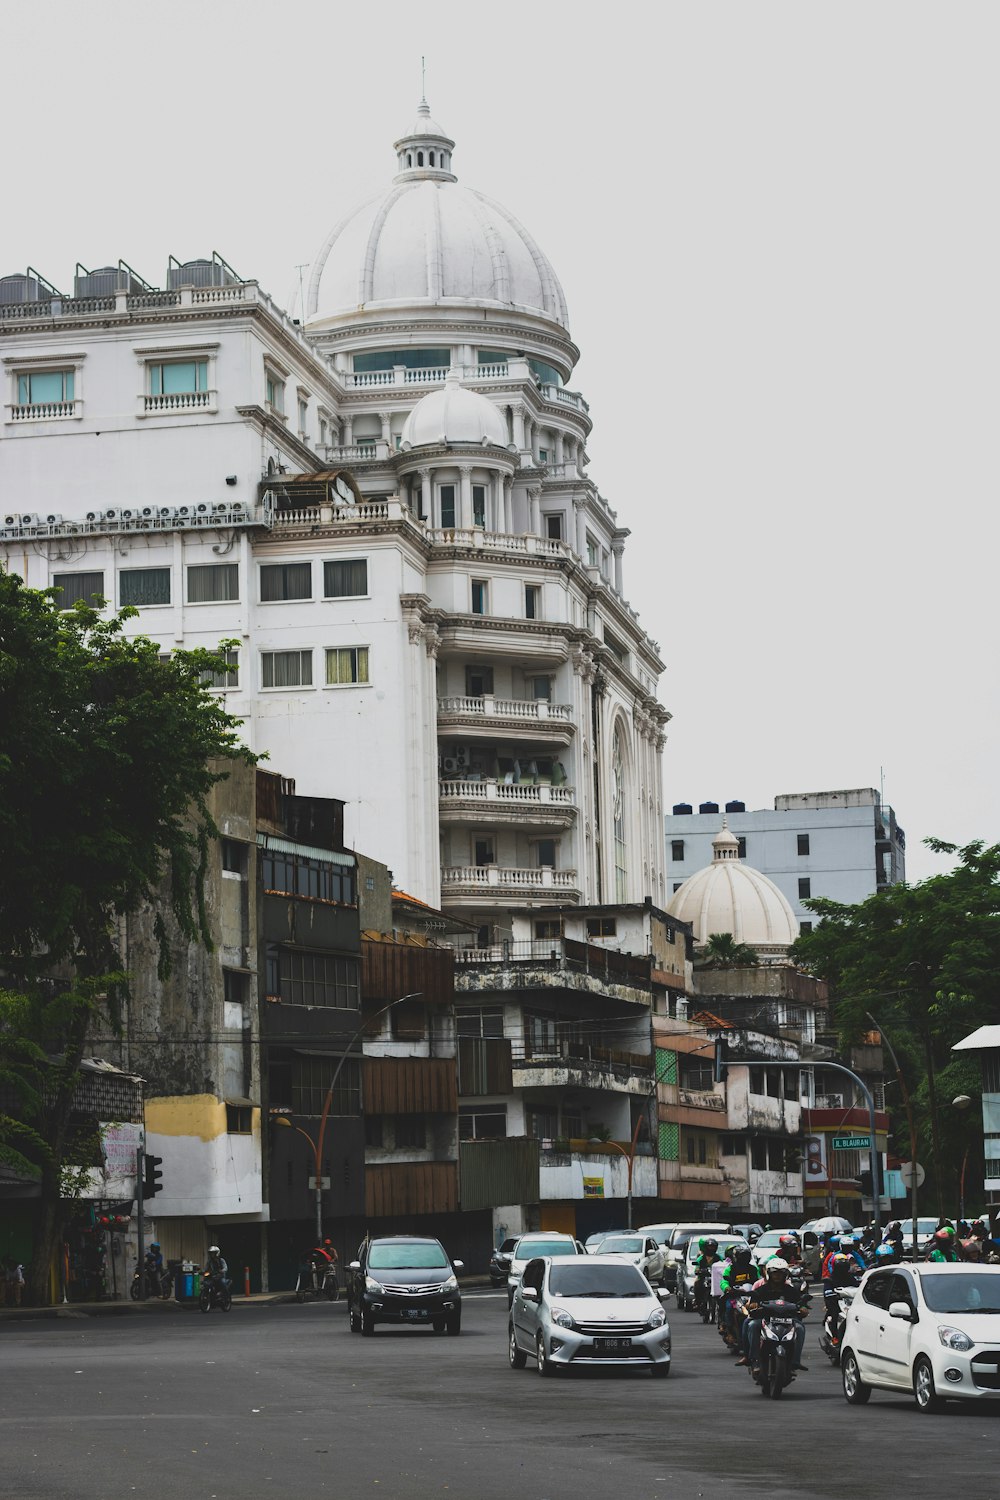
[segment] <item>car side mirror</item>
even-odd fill
[[[454,1271],[457,1272],[464,1270],[464,1262],[461,1260],[454,1260],[452,1263]]]
[[[902,1301],[897,1301],[890,1304],[888,1311],[891,1318],[901,1319],[907,1321],[915,1321],[915,1314],[909,1303]]]
[[[536,1302],[539,1300],[539,1293],[534,1287],[526,1287],[522,1285],[520,1288],[520,1294],[523,1301]]]
[[[353,1271],[359,1271],[361,1268],[360,1263],[357,1259],[349,1263],[349,1269]]]

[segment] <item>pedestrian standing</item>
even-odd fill
[[[6,1273],[6,1305],[19,1307],[21,1305],[23,1289],[25,1281],[23,1265],[11,1259],[8,1263]]]

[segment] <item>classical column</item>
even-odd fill
[[[519,453],[523,453],[526,448],[526,414],[524,406],[516,405],[512,408],[513,428],[513,442]]]
[[[353,446],[354,441],[353,426],[353,416],[349,415],[344,418],[344,446],[348,447]]]
[[[391,446],[391,413],[387,412],[379,412],[378,416],[381,424],[381,437],[382,441]]]
[[[459,470],[460,478],[460,502],[459,523],[462,529],[471,530],[474,524],[471,482],[472,466],[460,466]]]
[[[556,430],[554,434],[554,460],[556,464],[561,466],[564,461],[564,436],[560,431]]]
[[[529,490],[529,507],[530,519],[529,530],[536,536],[541,536],[541,510],[540,506],[541,486],[532,486]]]
[[[614,563],[614,585],[616,593],[623,598],[623,560],[624,542],[613,542],[612,547]]]
[[[513,484],[513,476],[506,475],[502,477],[502,525],[501,529],[504,534],[513,534],[513,502],[512,498]]]
[[[433,524],[433,518],[431,512],[431,475],[429,469],[422,469],[417,472],[420,485],[420,511],[425,522],[429,525]]]
[[[576,548],[578,555],[583,563],[587,564],[586,521],[586,509],[584,497],[576,496],[573,501],[576,517]]]

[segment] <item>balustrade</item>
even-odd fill
[[[516,700],[487,696],[481,697],[444,697],[438,699],[438,714],[460,714],[481,717],[498,717],[537,720],[555,719],[568,722],[572,717],[572,705],[551,703],[547,700]]]
[[[571,807],[575,805],[575,789],[562,785],[524,783],[510,784],[490,778],[479,780],[444,780],[439,783],[439,795],[442,801],[453,800],[497,801],[507,803],[535,805],[551,804]]]
[[[550,868],[521,868],[490,865],[444,867],[441,872],[442,886],[448,888],[467,887],[475,891],[488,890],[496,893],[505,889],[517,893],[535,890],[577,890],[577,872],[573,870],[558,870]]]
[[[48,420],[58,418],[73,417],[76,413],[76,401],[60,401],[10,407],[12,421]]]
[[[177,412],[214,407],[216,393],[212,391],[198,391],[196,392],[181,392],[159,395],[148,395],[144,397],[144,412],[149,413]]]

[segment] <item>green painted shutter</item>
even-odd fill
[[[660,1122],[658,1132],[658,1156],[660,1160],[675,1161],[679,1159],[679,1128],[676,1122]]]
[[[660,1048],[656,1048],[656,1079],[657,1083],[677,1084],[677,1055],[674,1051]]]

